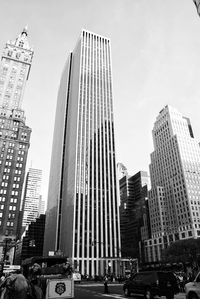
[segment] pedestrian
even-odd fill
[[[120,274],[118,277],[118,279],[119,285],[121,282],[121,278],[122,278]]]
[[[188,274],[188,282],[193,282],[194,279],[193,274],[194,273],[190,272]]]
[[[43,282],[40,277],[41,275],[41,266],[39,264],[35,263],[34,264],[30,272],[29,282],[31,287],[32,293],[33,298],[39,299],[43,299],[44,297],[44,289]]]
[[[109,276],[105,275],[104,280],[104,293],[108,294],[106,293],[108,293],[108,277]]]
[[[11,273],[3,282],[1,285],[1,290],[2,288],[1,295],[0,299],[27,299],[28,285],[26,278],[25,279],[24,275],[19,272],[14,272],[16,273]]]
[[[69,279],[72,275],[72,271],[73,273],[72,267],[71,267],[69,262],[67,262],[63,264],[64,273]]]

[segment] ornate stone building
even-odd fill
[[[15,239],[17,237],[19,213],[21,201],[21,197],[28,151],[30,143],[31,130],[26,124],[25,114],[22,108],[22,101],[27,80],[28,80],[33,54],[33,50],[30,48],[27,37],[28,35],[27,28],[24,28],[15,41],[10,41],[6,43],[2,56],[0,66],[0,249],[2,250],[4,246],[5,238],[10,241]]]

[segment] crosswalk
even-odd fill
[[[91,294],[93,298],[97,297],[99,298],[101,297],[102,299],[105,298],[105,299],[108,298],[118,299],[127,298],[122,294],[109,293],[107,294],[92,290],[87,288],[90,287],[103,287],[103,283],[89,283],[85,284],[81,284],[77,285],[77,288],[82,288],[87,292]],[[174,299],[186,299],[186,297],[185,293],[179,293],[174,296]],[[155,297],[155,299],[165,299],[167,298],[163,296],[161,297]],[[132,296],[128,298],[135,299],[142,298],[140,297],[136,297]],[[112,283],[112,286],[119,286],[119,284],[116,284]],[[91,299],[91,296],[90,297]]]
[[[101,297],[119,299],[126,298],[124,295],[116,294],[98,294],[99,297],[101,295]],[[175,295],[174,299],[185,299],[186,297],[184,293],[180,293],[176,295]],[[162,299],[166,299],[166,297],[162,296],[164,297],[156,297]],[[130,297],[133,298],[135,297]]]

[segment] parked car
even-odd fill
[[[126,280],[123,286],[123,288],[125,296],[130,296],[132,292],[135,296],[139,295],[143,295],[145,299],[149,299],[155,296],[166,296],[167,299],[173,299],[175,294],[179,293],[179,288],[177,280],[173,272],[167,271],[166,272],[162,271],[146,271],[144,272],[140,272],[136,273],[133,277],[130,277],[130,279]]]
[[[200,299],[200,272],[199,272],[194,280],[194,281],[186,283],[185,286],[186,298],[189,299],[195,299],[199,298]]]

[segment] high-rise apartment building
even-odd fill
[[[151,238],[150,229],[149,213],[148,204],[148,195],[149,177],[146,171],[141,171],[132,176],[128,175],[123,176],[119,181],[120,191],[120,217],[121,239],[121,245],[122,257],[128,257],[137,258],[139,262],[144,262],[144,240]]]
[[[154,151],[151,155],[150,174],[152,187],[149,196],[149,202],[152,238],[146,242],[146,256],[148,261],[156,261],[162,259],[162,249],[166,248],[170,243],[180,239],[195,238],[200,237],[200,149],[198,141],[194,137],[190,120],[175,109],[167,105],[159,114],[154,125],[153,132]]]
[[[26,27],[17,38],[15,41],[7,42],[3,51],[0,66],[0,242],[7,236],[12,239],[16,238],[21,199],[22,189],[24,179],[26,163],[30,140],[31,129],[26,125],[24,112],[22,109],[22,101],[26,84],[30,71],[33,54],[33,50],[30,48],[27,37],[28,35]]]
[[[118,272],[120,252],[120,234],[118,200],[117,175],[116,171],[113,111],[111,56],[110,40],[102,36],[83,30],[74,50],[69,56],[63,72],[58,95],[51,164],[44,245],[44,253],[59,250],[72,259],[73,266],[83,273],[88,275],[103,274],[107,271]]]
[[[29,168],[29,170],[27,174],[26,179],[24,191],[24,196],[23,200],[22,213],[23,216],[22,221],[22,227],[26,227],[28,225],[32,222],[36,220],[37,217],[39,217],[41,204],[41,190],[42,174],[42,170],[33,168]]]

